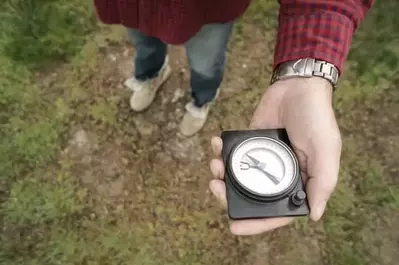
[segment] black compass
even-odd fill
[[[300,170],[297,158],[295,154],[292,150],[285,130],[281,129],[275,130],[254,130],[232,131],[224,131],[221,136],[223,143],[223,157],[226,168],[226,182],[228,205],[228,211],[230,219],[246,219],[285,216],[296,216],[307,215],[309,211],[304,185],[300,174]]]

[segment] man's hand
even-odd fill
[[[336,185],[339,171],[341,148],[342,144],[339,130],[332,107],[332,88],[329,82],[321,78],[314,77],[310,78],[295,78],[278,81],[267,89],[254,114],[250,125],[250,129],[266,129],[285,128],[287,132],[293,148],[298,157],[303,177],[306,184],[307,194],[311,210],[310,218],[315,221],[319,220],[323,214],[328,200]],[[225,167],[221,158],[222,140],[216,136],[212,140],[212,147],[215,157],[209,165],[214,178],[210,183],[210,189],[223,205],[226,205],[226,189],[224,181]],[[292,217],[266,219],[233,221],[230,228],[232,233],[238,235],[248,235],[257,234],[289,224],[293,219]]]

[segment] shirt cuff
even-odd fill
[[[341,74],[344,63],[349,51],[355,27],[352,21],[345,15],[332,11],[324,11],[320,10],[315,12],[293,16],[283,15],[280,10],[279,27],[274,57],[274,68],[286,61],[295,60],[307,57],[326,61],[336,66]]]

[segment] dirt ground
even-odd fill
[[[184,112],[184,106],[189,98],[189,72],[183,47],[170,47],[169,54],[173,70],[172,76],[159,92],[151,108],[142,113],[135,113],[129,109],[128,101],[130,93],[121,83],[131,74],[134,49],[126,40],[106,40],[105,44],[99,44],[98,53],[93,54],[87,64],[94,72],[83,80],[81,86],[71,91],[75,110],[59,160],[69,164],[72,172],[80,179],[81,187],[88,191],[87,202],[87,219],[94,223],[103,220],[123,231],[141,234],[154,253],[168,264],[250,264],[254,265],[269,264],[292,264],[299,261],[303,264],[331,264],[328,251],[329,240],[323,223],[309,223],[305,220],[289,227],[254,237],[237,237],[230,234],[225,210],[214,200],[208,190],[210,149],[210,138],[225,129],[244,129],[270,77],[274,39],[255,28],[247,27],[243,29],[245,41],[235,40],[230,49],[226,77],[218,100],[205,127],[199,134],[189,138],[178,135],[178,125]],[[399,108],[397,91],[388,88],[389,99],[381,98],[384,110],[374,106],[360,105],[349,119],[345,113],[337,112],[345,136],[352,136],[366,142],[358,152],[374,152],[383,158],[390,170],[391,182],[397,184],[397,157],[396,152],[398,140]],[[384,253],[385,258],[380,264],[393,264],[398,255],[397,248],[398,230],[394,226],[388,229],[380,223],[375,225],[375,232],[386,238],[379,243],[384,251],[373,253],[378,261]],[[398,218],[390,215],[390,221],[397,224]],[[353,120],[359,121],[356,131],[352,125]]]

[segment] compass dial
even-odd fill
[[[238,184],[251,193],[262,196],[269,197],[278,195],[290,189],[290,188],[297,176],[298,164],[291,150],[284,144],[280,141],[266,137],[254,137],[242,142],[233,152],[231,156],[230,165],[234,177]]]

